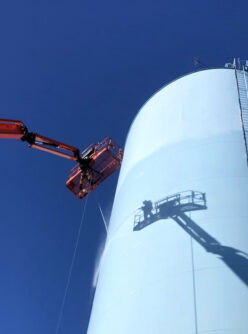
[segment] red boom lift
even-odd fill
[[[26,126],[21,121],[4,119],[0,119],[0,138],[19,139],[28,143],[30,147],[34,148],[54,154],[77,162],[77,165],[72,169],[66,185],[79,199],[83,199],[111,175],[120,168],[123,155],[123,151],[112,139],[108,137],[98,144],[92,144],[80,153],[78,148],[68,145],[32,132],[29,132]]]

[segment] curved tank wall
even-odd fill
[[[101,263],[101,267],[88,330],[88,334],[163,334],[217,333],[248,334],[248,173],[244,140],[241,123],[238,95],[234,69],[214,69],[194,73],[183,77],[163,88],[144,105],[131,126],[126,143],[124,158],[119,179],[109,229],[109,233]]]

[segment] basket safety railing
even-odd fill
[[[112,152],[115,157],[119,160],[121,160],[123,155],[123,151],[119,146],[118,144],[113,141],[110,137],[106,137],[105,139],[96,145],[97,144],[92,144],[87,147],[80,155],[82,157],[89,151],[92,149],[94,149],[92,153],[92,157],[93,159],[100,155],[101,152],[105,149],[106,149]],[[70,172],[69,177],[70,178],[74,176],[78,173],[80,173],[79,167],[79,163],[77,163],[72,169]]]

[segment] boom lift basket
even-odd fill
[[[81,159],[89,158],[89,165],[82,170],[79,163],[72,169],[68,179],[66,183],[67,188],[75,194],[79,199],[83,199],[97,187],[105,180],[117,170],[119,169],[122,161],[123,151],[111,138],[107,137],[101,142],[98,145],[92,144],[81,153]]]

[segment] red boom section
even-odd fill
[[[22,122],[21,121],[4,119],[0,119],[0,138],[13,139],[21,139],[24,135],[24,126]]]
[[[111,138],[107,137],[100,144],[96,145],[92,145],[87,148],[84,152],[89,151],[93,149],[90,162],[89,167],[86,172],[82,172],[78,163],[72,170],[69,178],[66,183],[66,185],[79,199],[83,199],[111,175],[120,168],[121,163],[123,155],[123,151]]]
[[[35,137],[35,140],[33,144],[30,144],[30,147],[43,151],[72,160],[77,161],[77,157],[75,156],[75,152],[79,151],[76,147],[68,145],[50,138],[34,133]]]
[[[32,132],[28,132],[27,127],[23,123],[23,122],[18,120],[0,119],[0,138],[13,139],[20,139],[24,141],[27,141],[30,147],[37,149],[66,158],[72,160],[77,161],[77,152],[80,152],[76,147],[68,145],[47,137]]]

